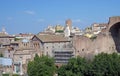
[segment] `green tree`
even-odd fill
[[[86,59],[79,57],[75,58],[73,58],[69,60],[68,64],[63,66],[60,68],[59,67],[58,74],[60,76],[87,76],[88,66],[89,65],[87,61],[86,60]]]
[[[0,53],[0,57],[3,57],[3,55],[4,54]]]
[[[120,76],[120,56],[119,55],[115,53],[111,54],[102,53],[96,56],[95,57],[92,63],[92,67],[90,75],[91,73],[91,76]]]
[[[33,61],[30,61],[28,64],[27,71],[29,76],[53,76],[55,72],[56,68],[54,64],[54,59],[53,59],[49,57],[45,56],[39,57],[36,53],[36,55]]]
[[[119,55],[116,53],[111,54],[101,53],[94,57],[94,59],[90,61],[85,59],[85,58],[78,57],[76,58],[71,58],[67,64],[62,66],[58,69],[58,76],[120,76],[120,55]],[[31,76],[53,76],[53,73],[54,75],[56,68],[55,70],[54,60],[51,58],[45,57],[47,56],[39,57],[37,54],[32,62],[31,60],[28,64],[28,75]]]
[[[14,38],[15,42],[16,41],[20,40],[20,38]]]
[[[58,75],[61,76],[120,76],[120,55],[119,55],[116,53],[111,54],[101,53],[102,54],[97,54],[99,55],[95,56],[93,60],[90,60],[90,61],[80,57],[70,59],[70,60],[67,65],[65,65],[59,68],[58,71]]]

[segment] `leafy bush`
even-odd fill
[[[63,33],[65,31],[61,30],[59,30],[54,32],[58,33]]]
[[[0,53],[0,57],[3,57],[3,55],[4,54]]]
[[[13,40],[17,41],[21,39],[20,38],[16,38]]]
[[[9,76],[9,74],[2,74],[2,76]]]
[[[20,76],[18,74],[14,74],[11,76]]]
[[[98,37],[95,35],[90,38],[92,41],[96,39]]]

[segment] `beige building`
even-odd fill
[[[60,25],[56,25],[55,27],[55,31],[58,32],[63,32],[64,31],[64,27]]]
[[[16,37],[17,38],[16,41],[11,42],[10,47],[14,49],[9,52],[11,53],[13,51],[12,55],[13,53],[13,60],[14,64],[13,62],[14,66],[13,64],[14,67],[13,68],[13,73],[23,75],[21,74],[26,74],[27,72],[27,65],[28,61],[33,60],[34,57],[37,52],[38,54],[38,51],[36,51],[31,40],[32,36],[31,38],[32,35],[23,34],[19,34],[21,35]]]
[[[34,57],[37,52],[35,50],[31,49],[19,49],[15,51],[13,55],[14,59],[13,57],[14,65],[14,66],[13,70],[14,68],[13,73],[19,74],[23,75],[21,74],[26,74],[27,72],[27,65],[29,61],[33,60]]]
[[[10,59],[12,55],[10,54],[9,53],[11,48],[10,47],[11,42],[13,42],[15,37],[14,36],[10,36],[10,35],[4,33],[0,33],[0,53],[2,50],[2,52],[5,58],[6,57],[10,57]]]
[[[93,34],[98,34],[104,29],[106,29],[108,24],[106,23],[101,24],[95,23],[92,25],[92,30]]]
[[[43,34],[45,35],[41,34],[43,35],[37,35],[32,38],[33,43],[35,43],[34,46],[40,46],[35,48],[40,48],[40,50],[42,55],[46,55],[52,57],[54,57],[56,60],[56,62],[63,63],[66,61],[67,63],[68,60],[70,58],[74,56],[73,53],[74,53],[74,49],[72,47],[71,40],[70,42],[69,38],[65,37],[62,35],[49,35]],[[66,56],[64,54],[66,53],[70,54],[68,58],[68,59],[67,59],[63,59],[63,62],[58,60],[61,60],[59,59],[57,60],[55,56],[60,56],[55,54],[60,54],[60,52],[62,57],[58,57],[60,58],[65,58],[63,56]]]
[[[8,35],[8,34],[5,30],[4,28],[1,33],[0,31],[0,54],[1,54],[4,56],[0,58],[3,58],[4,60],[9,59],[13,60],[10,58],[13,58],[13,51],[11,54],[11,49],[13,48],[10,48],[10,42],[11,44],[12,40],[13,42],[15,37]],[[2,71],[4,73],[12,73],[13,72],[13,68],[12,65],[9,65],[9,66],[5,64],[4,64],[1,66],[0,64],[1,68],[0,66],[0,71]],[[7,61],[3,61],[1,62],[5,62]],[[3,67],[3,65],[4,65],[4,66]]]

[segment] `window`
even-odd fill
[[[26,45],[27,47],[27,42]]]
[[[35,43],[33,44],[34,46],[35,48]]]
[[[112,50],[114,50],[114,47],[112,47]]]
[[[25,47],[25,44],[24,45]]]
[[[84,49],[81,50],[84,51]]]
[[[38,45],[39,47],[39,42]]]
[[[51,47],[54,48],[54,46]]]
[[[45,48],[48,49],[48,47]]]

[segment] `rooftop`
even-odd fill
[[[43,42],[66,42],[71,41],[66,37],[65,37],[62,35],[35,35]]]

